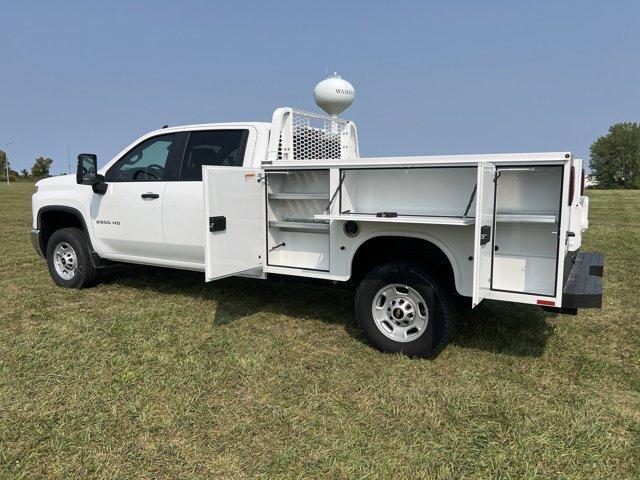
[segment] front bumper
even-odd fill
[[[580,252],[575,258],[563,290],[562,303],[562,308],[576,309],[577,308],[601,308],[602,304],[603,288],[604,258],[602,254],[586,252]]]
[[[31,241],[36,251],[40,256],[44,258],[45,256],[43,252],[42,247],[40,229],[34,229],[31,229],[30,233]]]

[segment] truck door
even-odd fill
[[[156,260],[169,258],[163,239],[162,231],[162,203],[167,181],[167,173],[179,150],[178,134],[170,133],[149,138],[141,142],[120,158],[106,173],[108,188],[104,195],[93,194],[90,212],[96,241],[102,253],[112,258],[143,257]]]
[[[472,307],[476,306],[486,297],[491,285],[491,267],[493,251],[493,245],[495,197],[495,179],[496,171],[494,164],[481,163],[478,165],[476,199],[474,246],[474,251]]]
[[[266,241],[265,222],[264,188],[262,183],[258,181],[260,170],[247,168],[203,167],[206,230],[205,255],[205,274],[208,281],[239,274],[261,275]]]
[[[183,133],[187,138],[176,179],[167,183],[162,202],[163,208],[163,223],[162,227],[164,242],[170,258],[178,261],[204,265],[206,236],[202,228],[202,221],[204,210],[202,166],[217,166],[233,169],[251,165],[258,133],[255,128],[250,126],[244,127],[239,126],[227,127],[221,126],[215,129],[201,130],[193,130]]]

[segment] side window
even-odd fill
[[[160,181],[166,179],[165,171],[168,159],[176,145],[176,140],[177,134],[169,134],[151,138],[142,142],[131,150],[112,167],[107,174],[107,180],[119,182],[137,182]]]
[[[183,160],[180,179],[184,181],[202,181],[202,165],[227,166],[242,166],[244,155],[248,130],[218,130],[216,131],[195,131],[190,133]]]

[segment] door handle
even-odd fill
[[[143,193],[141,196],[141,198],[146,199],[155,199],[159,198],[160,195],[155,193]]]

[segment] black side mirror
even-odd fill
[[[80,154],[78,156],[76,176],[76,183],[83,185],[88,185],[92,186],[94,192],[100,194],[105,194],[107,185],[106,185],[104,176],[97,173],[97,156],[94,154]]]
[[[78,184],[87,185],[94,185],[96,181],[97,171],[97,156],[93,154],[79,154],[77,164],[76,181]]]

